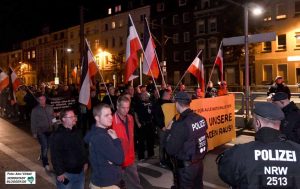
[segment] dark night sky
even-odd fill
[[[79,8],[82,3],[86,9],[85,14],[85,20],[87,21],[99,18],[106,13],[106,6],[109,4],[116,3],[116,0],[42,0],[0,0],[0,52],[11,50],[13,43],[31,38],[40,35],[43,27],[50,26],[50,32],[65,28],[79,24]]]

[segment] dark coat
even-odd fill
[[[289,188],[291,189],[300,188],[300,179],[299,175],[300,163],[299,159],[300,157],[300,145],[291,141],[285,139],[283,135],[277,130],[263,126],[256,134],[255,141],[244,144],[237,145],[227,150],[219,156],[218,165],[219,177],[225,182],[234,188],[245,189],[276,188]]]
[[[300,111],[298,107],[296,106],[294,102],[290,102],[287,106],[282,109],[285,115],[285,119],[282,122],[280,128],[281,132],[287,136],[287,140],[288,139],[300,144]]]

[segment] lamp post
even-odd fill
[[[55,75],[54,82],[55,84],[59,84],[58,69],[58,55],[57,50],[60,49],[66,50],[64,49],[66,48],[55,48]],[[67,51],[67,52],[71,52],[73,50],[69,48],[66,49]]]
[[[254,15],[258,15],[262,14],[262,10],[260,7],[256,6],[252,9],[251,10],[249,4],[241,4],[231,0],[225,0],[228,2],[234,4],[238,6],[243,7],[244,11],[244,36],[245,54],[245,98],[246,104],[245,102],[246,108],[246,120],[249,120],[249,113],[250,107],[249,105],[250,93],[249,68],[249,40],[248,36],[249,30],[249,22],[248,24],[249,18],[249,11],[253,12]]]

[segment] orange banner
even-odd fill
[[[235,98],[233,94],[229,94],[229,95],[212,98],[206,98],[193,100],[191,104],[191,109],[197,113],[205,118],[208,124],[207,137],[208,135],[208,146],[209,150],[213,149],[216,147],[226,143],[236,138],[235,123]],[[162,106],[165,116],[165,120],[166,126],[170,122],[173,117],[176,113],[175,103],[169,103]]]

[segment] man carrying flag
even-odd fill
[[[198,82],[201,86],[201,89],[203,93],[205,90],[204,84],[205,86],[204,77],[204,73],[203,58],[203,52],[201,49],[200,51],[189,67],[187,71],[194,75],[197,78]]]
[[[143,47],[145,51],[143,66],[143,72],[144,74],[152,77],[157,79],[159,75],[159,70],[157,58],[155,49],[156,47],[151,34],[146,20],[145,19],[144,28],[144,36],[143,43],[144,41]]]
[[[92,82],[92,77],[95,76],[98,70],[98,68],[95,60],[87,42],[87,40],[85,40],[84,51],[84,55],[82,63],[81,85],[81,87],[79,97],[79,102],[82,104],[86,105],[88,109],[91,109],[90,86],[91,88]]]
[[[127,83],[132,80],[138,77],[139,76],[135,74],[138,70],[139,61],[139,57],[138,55],[140,50],[142,50],[142,46],[138,35],[136,29],[134,25],[130,14],[129,13],[128,24],[128,34],[126,48],[126,58],[125,75],[124,82]]]

